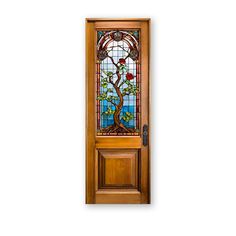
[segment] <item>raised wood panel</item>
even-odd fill
[[[138,188],[139,156],[139,150],[130,150],[120,149],[118,150],[99,150],[98,153],[98,172],[97,170],[98,176],[98,183],[99,189],[106,188]]]

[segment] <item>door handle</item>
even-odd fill
[[[143,145],[146,146],[148,145],[148,126],[146,123],[143,127]]]

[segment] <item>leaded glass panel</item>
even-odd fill
[[[131,30],[127,31],[123,30],[117,31],[97,31],[97,67],[96,71],[97,81],[97,89],[96,94],[97,105],[96,109],[97,117],[97,135],[139,135],[140,129],[140,59],[139,30]]]

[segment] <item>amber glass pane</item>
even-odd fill
[[[97,78],[97,110],[96,108],[97,116],[97,135],[139,135],[140,129],[140,60],[139,31],[137,30],[127,31],[121,30],[119,31],[97,31],[97,68],[96,72]]]

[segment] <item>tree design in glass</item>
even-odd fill
[[[140,79],[139,48],[139,31],[135,30],[131,31],[98,31],[97,34],[97,135],[139,135],[140,105]]]

